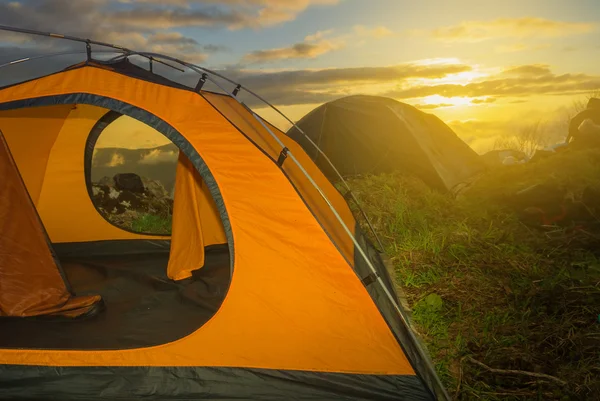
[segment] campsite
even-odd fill
[[[438,5],[440,14],[431,19],[429,7],[392,0],[380,0],[381,10],[358,0],[254,1],[217,2],[212,0],[63,2],[50,0],[17,0],[0,4],[0,399],[121,400],[157,399],[489,401],[600,400],[600,77],[590,64],[600,13],[582,0],[578,7],[545,7],[509,1],[496,7]]]

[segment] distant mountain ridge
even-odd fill
[[[92,182],[98,182],[104,177],[112,177],[116,174],[123,173],[134,173],[140,176],[160,181],[167,191],[171,192],[174,186],[176,169],[179,150],[175,144],[168,144],[161,147],[141,149],[109,148],[95,148],[93,158],[91,172],[91,178]]]

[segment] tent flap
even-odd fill
[[[15,164],[3,135],[0,132],[0,206],[0,231],[11,235],[0,235],[0,316],[26,317],[31,316],[56,315],[75,317],[90,312],[100,301],[100,296],[73,297],[69,291],[51,251],[47,236]]]
[[[180,152],[176,173],[171,244],[171,251],[167,272],[169,277],[175,280],[189,278],[194,270],[201,268],[204,264],[204,250],[205,246],[227,243],[225,232],[219,216],[218,210],[206,185],[193,165],[184,154]]]

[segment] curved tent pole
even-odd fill
[[[177,62],[190,68],[193,66],[202,71],[195,71],[199,73],[204,72],[218,77],[232,84],[236,85],[237,88],[244,90],[248,93],[264,103],[284,118],[306,138],[324,158],[329,165],[333,170],[345,187],[361,213],[377,242],[382,253],[385,249],[382,242],[377,234],[375,229],[363,208],[361,207],[360,203],[352,191],[349,185],[325,153],[320,148],[302,129],[275,106],[259,95],[241,84],[216,72],[201,66],[196,65],[179,60],[175,58],[167,57],[171,61]],[[141,52],[140,54],[153,57],[164,57],[166,56],[155,53],[151,53]],[[227,91],[217,84],[221,89],[228,93]],[[210,80],[215,84],[214,80]],[[236,95],[230,94],[234,97]]]
[[[18,64],[29,61],[53,57],[69,55],[75,55],[86,54],[86,51],[70,51],[68,52],[63,52],[47,54],[23,58],[0,64],[0,68]],[[112,51],[108,50],[109,51],[95,51],[100,53],[111,54],[116,53],[127,54],[124,50],[116,50]]]
[[[4,25],[0,25],[0,30],[47,37],[85,43],[88,49],[91,44],[115,49],[123,51],[129,55],[139,55],[148,59],[151,63],[155,61],[184,73],[183,70],[165,62],[159,59],[167,59],[190,68],[192,65],[197,69],[215,76],[235,85],[238,91],[242,89],[264,103],[280,115],[302,134],[315,148],[326,161],[342,182],[351,198],[355,203],[369,227],[379,246],[381,251],[385,249],[370,220],[352,191],[349,185],[328,157],[312,139],[289,118],[277,108],[261,96],[244,86],[219,73],[206,68],[182,61],[176,58],[156,53],[148,52],[136,52],[124,47],[108,43],[66,35],[14,27]],[[196,69],[195,72],[202,73]]]
[[[80,38],[72,36],[39,31],[2,25],[0,25],[0,30],[33,35],[48,37],[83,43],[85,43],[88,48],[86,52],[90,51],[88,46],[93,45],[107,47],[133,54],[139,54],[145,57],[174,69],[184,72],[184,70],[159,60],[146,56],[141,53],[134,52],[125,47],[98,41]]]

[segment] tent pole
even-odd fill
[[[0,64],[0,69],[7,66],[19,64],[25,62],[52,57],[70,55],[75,55],[86,54],[86,51],[72,51],[68,52],[64,52],[48,54],[41,55],[23,58]],[[117,53],[125,54],[125,52],[121,50],[121,51],[117,50],[113,51],[108,50],[106,51],[97,51],[95,52],[108,54]]]
[[[4,25],[0,25],[0,31],[7,31],[26,34],[48,37],[83,43],[87,46],[94,45],[106,47],[134,54],[138,54],[142,56],[167,66],[183,72],[185,71],[162,61],[145,55],[142,53],[134,52],[127,48],[120,46],[103,42],[96,41],[88,39],[84,39],[72,36],[39,31],[8,26]],[[90,56],[91,54],[91,47],[90,49]]]

